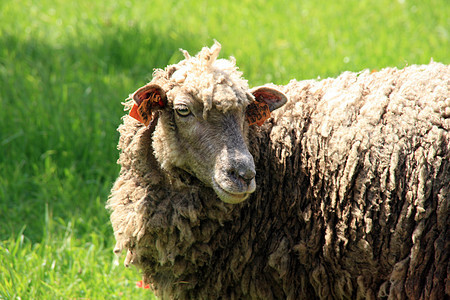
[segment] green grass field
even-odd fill
[[[272,1],[249,0],[231,1],[190,1],[174,0],[126,1],[0,0],[0,299],[135,299],[152,296],[149,291],[135,288],[135,282],[140,279],[138,270],[123,268],[123,257],[119,260],[113,255],[114,239],[107,212],[104,207],[109,191],[118,172],[117,127],[124,112],[121,101],[150,79],[153,68],[177,62],[182,56],[178,49],[183,48],[194,54],[217,39],[222,45],[222,57],[233,55],[251,86],[272,82],[285,85],[291,78],[304,79],[335,76],[346,70],[379,69],[389,66],[403,67],[407,65],[428,63],[432,59],[449,64],[450,7],[447,0],[383,0],[375,1],[359,0],[337,1],[312,0]]]

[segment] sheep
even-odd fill
[[[131,112],[123,117],[123,124],[119,126],[120,172],[107,203],[116,241],[115,254],[126,251],[125,266],[135,265],[142,271],[143,284],[150,284],[156,295],[163,299],[377,299],[442,299],[450,295],[449,269],[450,127],[449,66],[431,61],[428,65],[411,65],[403,69],[387,68],[379,71],[345,72],[335,79],[292,81],[284,86],[271,85],[250,89],[237,68],[234,59],[218,59],[221,46],[217,42],[210,48],[205,47],[193,58],[184,50],[185,60],[155,71],[151,82],[134,92],[124,104]]]

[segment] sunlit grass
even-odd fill
[[[135,279],[136,271],[125,269],[111,253],[108,243],[109,237],[93,232],[83,235],[83,239],[77,239],[74,232],[74,220],[55,219],[48,210],[48,205],[45,211],[45,223],[42,240],[38,242],[32,242],[24,234],[25,227],[17,234],[15,239],[11,238],[0,242],[0,256],[2,260],[0,267],[0,299],[107,299],[136,298],[150,295],[148,291],[138,290],[135,286]]]
[[[346,70],[379,69],[385,67],[427,63],[432,59],[449,64],[449,8],[446,0],[326,1],[322,0],[288,1],[184,1],[176,0],[132,1],[96,1],[0,0],[0,293],[0,299],[82,299],[138,298],[151,293],[135,288],[135,282],[141,278],[136,270],[126,269],[113,255],[114,238],[104,205],[110,188],[118,172],[116,147],[118,135],[115,131],[124,112],[120,102],[149,79],[154,68],[177,62],[182,56],[178,49],[183,48],[194,54],[217,39],[223,46],[222,57],[233,55],[251,86],[272,82],[283,85],[293,78],[300,79],[334,76]]]

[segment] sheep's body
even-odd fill
[[[424,299],[441,299],[450,294],[449,272],[450,130],[449,67],[438,63],[431,63],[425,66],[411,66],[402,70],[385,69],[375,73],[364,72],[359,74],[347,72],[337,78],[318,81],[294,81],[281,88],[289,98],[288,103],[273,114],[273,119],[261,127],[251,127],[249,131],[249,148],[256,166],[256,191],[244,202],[234,205],[222,203],[212,189],[192,178],[174,179],[162,169],[154,156],[151,144],[155,126],[146,127],[126,115],[120,128],[121,173],[114,186],[108,204],[117,241],[116,253],[128,248],[126,264],[133,263],[143,271],[144,281],[151,282],[157,295],[165,299],[292,299],[325,298],[374,299],[378,297]]]

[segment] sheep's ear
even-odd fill
[[[273,88],[267,87],[258,87],[251,90],[251,92],[255,99],[248,107],[246,113],[249,124],[250,125],[256,124],[260,126],[270,117],[270,112],[274,111],[284,105],[287,101],[287,97],[281,92]]]
[[[263,87],[265,86],[261,87],[258,87],[251,90],[251,92],[257,101],[266,103],[268,105],[271,112],[279,108],[284,105],[287,101],[287,96],[286,98],[285,94],[274,88],[268,87]]]
[[[165,93],[161,87],[157,85],[153,84],[149,84],[138,89],[132,96],[135,103],[130,112],[130,116],[131,116],[147,126],[149,125],[152,119],[152,113],[156,110],[165,107],[167,102],[167,98]]]

